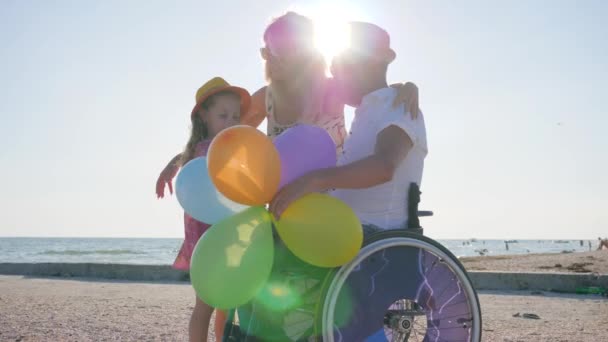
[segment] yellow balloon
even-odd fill
[[[262,205],[269,202],[277,192],[279,185],[281,168],[279,154],[272,142],[265,134],[250,126],[239,125],[224,130],[215,137],[210,145],[207,157],[209,175],[216,188],[226,197],[235,202],[252,206]]]
[[[360,250],[363,240],[362,225],[350,207],[339,199],[323,194],[310,194],[292,203],[283,213],[280,219],[276,224],[276,228],[281,238],[289,249],[298,257],[306,262],[319,267],[335,267],[343,265],[352,260]]]

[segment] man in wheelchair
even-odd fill
[[[331,70],[346,104],[356,107],[355,115],[350,133],[345,142],[343,154],[338,158],[338,166],[312,172],[296,180],[282,189],[271,203],[270,210],[278,217],[294,201],[306,194],[334,189],[331,194],[347,203],[354,211],[364,226],[365,233],[380,229],[392,229],[418,227],[417,222],[407,222],[412,210],[403,210],[410,207],[408,192],[411,184],[420,186],[427,149],[426,132],[422,113],[407,113],[404,105],[392,106],[397,92],[387,84],[387,68],[396,56],[390,45],[390,38],[387,32],[373,24],[353,21],[350,25],[351,37],[350,47],[332,60]]]

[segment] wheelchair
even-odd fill
[[[412,183],[409,190],[408,224],[406,229],[366,231],[363,246],[355,259],[343,266],[331,269],[314,267],[301,261],[290,252],[275,234],[275,261],[271,275],[266,285],[250,303],[229,312],[222,341],[256,342],[261,341],[333,341],[342,342],[365,341],[481,341],[482,321],[480,306],[477,294],[463,266],[453,254],[439,243],[423,235],[419,222],[419,217],[432,216],[432,212],[418,211],[420,192],[417,185]]]

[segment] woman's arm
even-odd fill
[[[259,126],[266,117],[267,116],[266,107],[266,85],[255,92],[252,96],[251,101],[251,105],[247,113],[241,113],[241,123],[255,127]]]

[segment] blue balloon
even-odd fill
[[[249,207],[230,200],[221,194],[216,188],[209,177],[207,165],[207,161],[205,157],[199,157],[192,160],[185,164],[176,179],[175,190],[178,201],[186,213],[195,219],[204,223],[213,224],[244,210]]]

